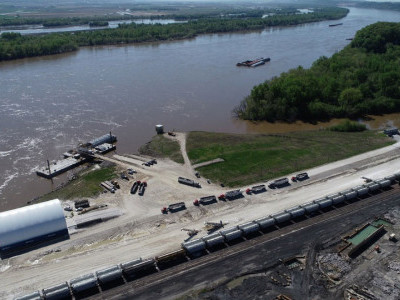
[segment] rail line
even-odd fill
[[[154,258],[143,260],[139,259],[113,266],[106,269],[75,278],[68,282],[42,290],[42,294],[38,291],[32,294],[34,297],[23,297],[18,299],[51,299],[55,298],[74,299],[96,294],[96,297],[106,297],[109,293],[107,289],[123,283],[135,292],[158,284],[165,278],[174,278],[188,271],[218,262],[220,260],[233,258],[262,245],[266,244],[303,230],[332,221],[339,217],[345,217],[365,210],[373,206],[396,200],[400,203],[400,186],[396,183],[400,182],[400,172],[382,180],[376,181],[304,204],[267,217],[226,229],[193,241],[183,243],[180,248],[175,251]]]
[[[310,227],[319,225],[333,220],[339,217],[345,217],[367,209],[376,205],[392,201],[398,196],[400,201],[400,187],[397,185],[382,193],[373,195],[363,199],[357,198],[356,200],[331,210],[297,222],[292,224],[287,225],[270,232],[262,234],[261,235],[227,247],[215,252],[209,252],[202,256],[160,271],[128,283],[130,290],[139,291],[156,285],[166,278],[172,279],[179,276],[188,271],[192,271],[205,265],[213,264],[223,259],[231,258],[253,248],[279,239],[298,231],[305,230]],[[103,295],[107,296],[108,293]]]

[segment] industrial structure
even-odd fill
[[[357,228],[354,232],[341,239],[345,242],[345,246],[340,249],[338,253],[346,255],[351,258],[356,256],[362,252],[363,248],[378,239],[381,235],[385,233],[385,226],[390,225],[390,223],[385,220],[381,219],[376,219],[374,222],[368,223],[361,227],[362,228]]]
[[[159,124],[158,125],[157,124],[155,128],[157,133],[158,134],[162,134],[164,133],[164,129],[163,125]]]
[[[53,242],[61,240],[68,239],[69,235],[62,207],[59,200],[56,199],[45,202],[3,212],[0,213],[0,256],[2,259],[33,248],[45,243]]]
[[[316,213],[323,213],[339,206],[351,203],[388,189],[394,184],[400,182],[400,172],[378,180],[374,180],[369,183],[351,188],[333,195],[329,195],[289,209],[232,227],[218,230],[227,223],[219,223],[205,222],[216,226],[218,231],[209,233],[201,238],[184,242],[174,251],[156,257],[143,260],[139,258],[135,260],[108,267],[108,268],[73,279],[68,282],[18,298],[18,300],[27,299],[49,299],[46,295],[51,294],[56,299],[76,299],[89,290],[97,294],[103,286],[112,282],[124,282],[139,278],[177,264],[183,263],[214,251],[224,248],[253,236],[262,234],[285,225],[289,225],[294,221],[300,221],[304,218],[312,217]],[[184,201],[170,205],[165,211],[186,208]],[[2,243],[2,234],[0,230],[0,243]],[[372,225],[382,227],[379,223]]]
[[[106,134],[91,141],[88,143],[90,144],[92,148],[94,148],[101,145],[106,143],[111,144],[116,142],[117,141],[117,137],[111,134],[111,132],[108,134]]]
[[[68,151],[63,154],[64,158],[61,160],[55,161],[50,163],[47,159],[47,165],[35,171],[37,175],[45,178],[50,179],[69,170],[74,168],[91,160],[96,153],[104,154],[108,152],[116,149],[115,142],[117,141],[117,137],[111,134],[111,132],[86,143],[78,145],[77,149],[73,149]]]

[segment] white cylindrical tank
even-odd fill
[[[63,211],[60,200],[56,199],[28,206],[3,212],[0,213],[0,250],[5,250],[34,242],[42,238],[46,240],[46,237],[52,238],[56,235],[67,235],[68,231]]]
[[[156,130],[157,134],[163,134],[164,132],[163,125],[159,124],[160,125],[156,125]]]

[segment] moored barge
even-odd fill
[[[254,60],[248,60],[241,62],[237,63],[236,66],[240,66],[255,67],[265,64],[265,63],[270,61],[270,58],[258,58]]]

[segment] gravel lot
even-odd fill
[[[400,143],[341,161],[307,170],[311,179],[296,183],[286,188],[272,190],[256,195],[247,195],[243,198],[232,201],[220,202],[206,207],[195,207],[192,203],[194,199],[204,196],[220,194],[228,190],[209,183],[203,178],[198,179],[194,176],[195,172],[188,160],[185,150],[185,134],[179,133],[176,138],[181,144],[185,161],[184,166],[165,159],[150,167],[142,166],[143,161],[150,159],[131,155],[115,155],[109,159],[117,164],[121,171],[131,167],[139,172],[132,177],[130,181],[120,180],[121,189],[114,194],[107,193],[89,201],[93,204],[107,204],[110,209],[118,209],[123,215],[99,224],[74,231],[69,240],[35,250],[0,262],[1,299],[9,299],[60,283],[93,271],[140,257],[146,258],[177,249],[182,241],[187,238],[187,233],[180,228],[191,228],[200,230],[199,237],[205,235],[204,222],[222,220],[232,226],[259,218],[363,183],[362,176],[375,179],[398,172],[400,168],[400,154],[397,153]],[[160,210],[163,206],[184,200],[188,209],[174,214],[162,215]],[[143,196],[129,194],[130,188],[134,180],[147,180],[148,186]],[[178,176],[186,177],[200,182],[202,189],[195,188],[179,184],[177,180]]]

